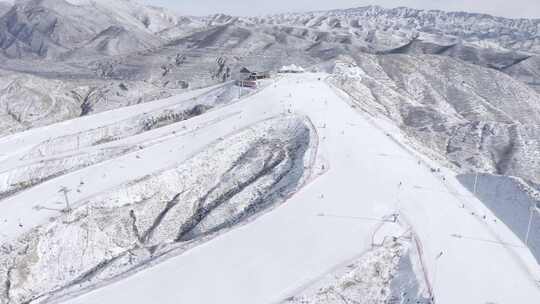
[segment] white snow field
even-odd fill
[[[85,304],[128,303],[349,303],[347,297],[362,296],[360,303],[390,303],[397,277],[418,294],[410,295],[424,303],[540,303],[540,268],[523,241],[456,180],[456,174],[416,152],[397,128],[380,117],[369,116],[343,92],[328,84],[324,73],[307,73],[284,76],[256,93],[198,116],[143,133],[139,139],[122,138],[128,148],[146,141],[154,142],[119,156],[56,177],[0,200],[0,265],[11,265],[9,250],[16,246],[18,238],[29,238],[44,232],[30,247],[28,256],[13,258],[21,269],[9,266],[3,270],[8,283],[0,287],[0,304],[54,302]],[[97,128],[209,92],[203,90],[157,102],[117,110],[28,131],[1,139],[0,168],[9,169],[44,141]],[[222,173],[221,178],[208,195],[222,187],[236,187],[252,174],[267,174],[249,185],[223,208],[219,207],[197,224],[169,238],[175,224],[172,212],[158,216],[159,231],[150,228],[147,235],[138,235],[141,227],[149,225],[144,217],[155,213],[156,196],[169,201],[166,211],[181,205],[179,218],[193,211],[187,202]],[[103,271],[94,263],[94,272],[85,270],[90,258],[78,247],[91,239],[91,256],[103,255],[112,265]],[[269,175],[259,163],[267,157],[271,162],[277,154],[287,160],[278,164]],[[60,187],[68,187],[73,212],[58,214],[65,202]],[[280,204],[259,204],[263,195],[275,195]],[[228,164],[244,166],[231,177],[225,173]],[[124,255],[114,255],[123,249],[141,263],[135,264]],[[120,224],[132,218],[135,229],[128,231]],[[356,288],[354,278],[360,278],[358,293],[347,291],[347,287]],[[249,154],[250,162],[235,158],[244,152]],[[334,297],[317,294],[318,290],[335,292]],[[147,253],[137,254],[148,244],[154,246]],[[252,215],[264,206],[265,211],[247,219],[243,214]],[[398,303],[407,303],[402,292]],[[284,181],[274,175],[288,174]],[[223,189],[223,195],[231,194],[231,190]],[[141,247],[131,247],[131,239]],[[174,192],[174,186],[187,186]],[[111,214],[98,213],[108,208]],[[91,218],[79,222],[79,216]]]

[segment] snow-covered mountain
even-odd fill
[[[130,0],[104,1],[70,0],[20,0],[6,13],[0,19],[0,47],[3,51],[5,56],[17,58],[36,57],[56,58],[67,52],[80,47],[101,50],[102,46],[98,45],[87,45],[108,32],[114,32],[114,36],[119,35],[118,30],[110,30],[112,28],[127,32],[131,40],[137,41],[125,46],[122,50],[126,52],[132,52],[143,49],[148,45],[156,47],[160,44],[159,39],[152,34],[177,24],[177,16],[162,9],[147,7]],[[113,54],[118,54],[116,50]]]
[[[527,204],[539,202],[533,193],[522,196],[519,214],[504,208],[514,196],[490,198],[488,177],[481,177],[481,201],[468,192],[471,177],[458,179],[455,170],[422,154],[423,148],[408,140],[399,128],[384,116],[363,112],[370,109],[324,80],[328,73],[308,73],[277,78],[238,99],[237,87],[228,85],[194,91],[152,103],[143,104],[76,119],[2,138],[1,182],[4,188],[0,219],[3,246],[0,256],[1,303],[146,303],[157,298],[164,303],[212,303],[219,301],[239,303],[339,303],[342,298],[362,303],[393,301],[428,303],[527,302],[539,299],[538,272],[538,215],[534,217],[534,231],[527,237]],[[516,197],[526,184],[507,184]],[[511,291],[503,287],[516,283]]]
[[[535,303],[540,301],[540,20],[502,18],[485,15],[371,6],[345,10],[246,17],[219,14],[205,17],[180,16],[167,10],[128,0],[20,0],[0,6],[0,304],[75,303],[381,303]],[[269,79],[243,82],[245,68],[255,72],[268,72]],[[301,66],[293,73],[277,73],[288,65]]]
[[[428,38],[437,41],[462,41],[482,47],[499,48],[536,53],[540,52],[540,19],[509,19],[487,15],[458,12],[428,11],[402,7],[391,9],[387,9],[377,6],[369,6],[353,9],[348,9],[307,13],[283,14],[261,18],[252,18],[246,19],[254,23],[294,26],[317,30],[341,32],[348,35],[360,36],[368,43],[376,47],[397,45],[410,41],[410,37]]]
[[[2,15],[4,14],[11,9],[12,5],[12,4],[8,2],[0,1],[0,15]]]
[[[540,185],[540,166],[538,155],[540,148],[540,95],[526,85],[506,75],[495,70],[483,68],[441,56],[373,55],[362,55],[358,61],[358,65],[345,61],[337,65],[333,79],[336,85],[340,87],[363,104],[364,109],[372,113],[380,113],[389,117],[411,136],[462,169],[471,169],[521,177]]]

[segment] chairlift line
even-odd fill
[[[325,217],[338,218],[345,219],[358,220],[367,221],[386,222],[390,222],[394,223],[396,219],[396,215],[392,213],[392,217],[391,219],[385,218],[378,218],[366,217],[356,216],[336,215],[332,214],[318,213],[317,216],[320,217]]]

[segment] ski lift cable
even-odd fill
[[[496,240],[487,239],[476,237],[472,237],[466,236],[459,234],[450,234],[451,237],[458,239],[462,239],[475,241],[482,242],[490,243],[504,246],[505,247],[525,248],[526,248],[526,246],[518,245]]]
[[[395,222],[389,219],[368,217],[356,216],[350,216],[342,215],[330,214],[320,213],[316,216],[323,217],[339,218],[343,219],[360,220],[367,221],[386,222]]]

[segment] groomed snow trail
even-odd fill
[[[87,192],[97,193],[116,183],[184,159],[220,137],[265,119],[284,113],[296,113],[308,116],[317,129],[319,137],[318,168],[320,175],[282,205],[251,221],[183,253],[127,278],[68,301],[73,304],[142,303],[276,303],[294,294],[338,266],[371,249],[371,234],[380,222],[368,219],[382,219],[398,210],[420,240],[427,274],[432,286],[437,304],[474,303],[535,303],[540,301],[538,264],[516,236],[475,199],[455,179],[449,170],[443,170],[446,180],[459,194],[452,193],[444,185],[442,179],[380,129],[375,127],[324,82],[325,74],[304,74],[287,76],[259,93],[237,103],[182,123],[195,131],[174,138],[166,144],[156,145],[142,151],[137,155],[127,155],[119,159],[81,170],[28,190],[16,197],[31,199],[42,193],[55,193],[60,185],[69,180],[78,182],[81,177],[91,173],[94,177],[84,177],[98,182],[88,186]],[[510,246],[493,243],[494,234]],[[487,217],[485,221],[479,220],[477,214]],[[467,201],[467,208],[462,208],[463,200]],[[12,199],[7,205],[16,205]]]

